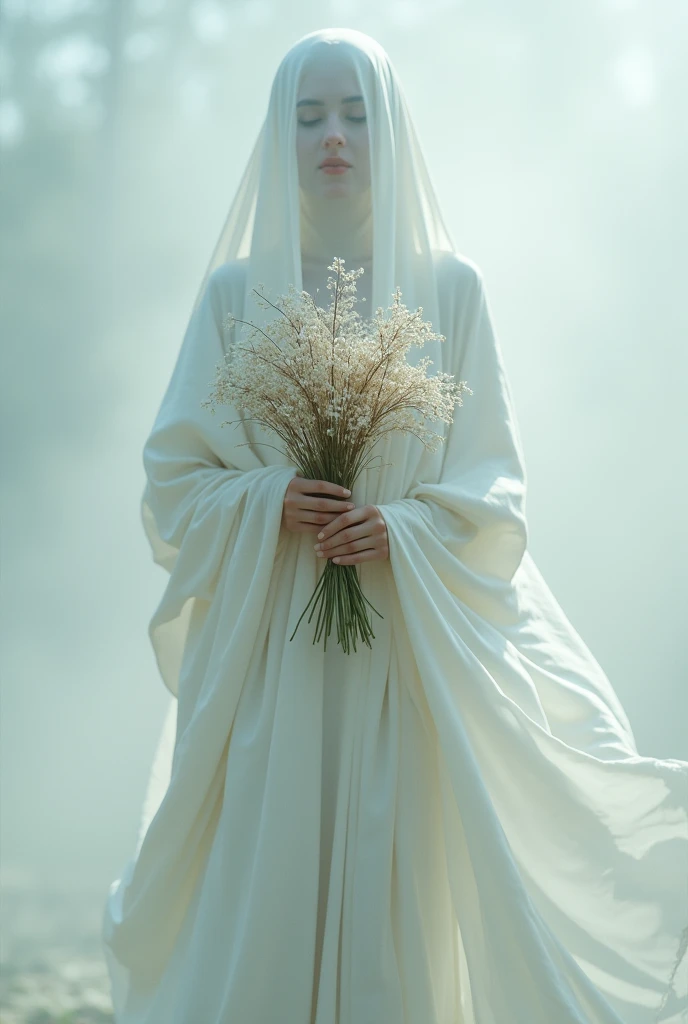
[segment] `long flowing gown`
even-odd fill
[[[426,452],[417,438],[391,436],[381,443],[381,465],[364,471],[351,500],[378,505],[388,525],[390,559],[360,565],[363,590],[384,618],[373,617],[375,640],[346,656],[331,638],[324,652],[304,618],[293,641],[289,638],[324,565],[313,553],[313,534],[292,534],[280,528],[284,493],[295,468],[274,449],[259,446],[257,426],[223,427],[200,407],[223,351],[221,319],[229,309],[241,315],[241,261],[216,269],[189,329],[144,455],[148,478],[142,513],[155,560],[171,575],[149,630],[163,680],[173,696],[176,728],[168,785],[146,820],[135,853],[111,888],[104,911],[103,936],[119,1024],[567,1024],[679,1024],[686,1011],[687,979],[676,956],[688,916],[688,763],[639,755],[627,717],[608,679],[553,597],[527,550],[524,467],[517,425],[481,274],[470,260],[446,256],[441,267],[442,367],[472,387],[437,453]]]

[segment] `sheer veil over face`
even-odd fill
[[[372,199],[370,167],[370,140],[365,109],[356,72],[346,49],[329,45],[316,46],[302,72],[298,97],[296,138],[300,201],[300,237],[303,286],[322,305],[327,305],[331,297],[326,285],[333,254],[341,256],[350,267],[362,267],[365,272],[358,282],[358,298],[368,302],[367,310],[360,304],[359,311],[363,316],[370,313],[373,230]],[[340,167],[325,167],[326,161],[340,161]]]
[[[438,315],[436,260],[439,253],[456,251],[442,217],[398,77],[384,49],[369,36],[351,29],[328,28],[304,36],[286,53],[275,74],[265,118],[196,299],[197,307],[211,273],[224,262],[246,260],[245,314],[257,324],[262,312],[249,298],[252,289],[261,283],[273,297],[287,290],[289,283],[303,289],[319,267],[319,285],[327,275],[322,271],[336,254],[346,260],[348,270],[362,265],[366,272],[359,281],[359,294],[367,288],[370,308],[386,307],[397,285],[408,308],[423,307],[425,318],[435,323]],[[325,156],[337,151],[353,166],[342,176],[325,175],[319,165]],[[316,110],[328,121],[306,126]],[[324,106],[301,104],[301,100],[318,100]],[[362,100],[346,104],[340,101],[358,95]]]

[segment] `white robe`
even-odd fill
[[[612,686],[544,583],[526,547],[525,474],[517,426],[480,271],[466,258],[444,255],[439,273],[443,367],[471,386],[439,452],[428,454],[416,438],[395,436],[380,445],[383,467],[366,469],[355,485],[352,501],[378,505],[388,525],[390,559],[361,564],[363,590],[384,618],[373,615],[374,641],[346,657],[331,636],[326,653],[304,617],[293,641],[288,640],[325,563],[313,554],[314,535],[281,530],[282,501],[295,468],[277,451],[244,440],[277,442],[249,423],[229,428],[200,407],[223,352],[222,316],[242,313],[242,262],[217,268],[191,323],[144,454],[148,478],[142,514],[155,559],[171,576],[149,629],[164,682],[176,699],[177,730],[169,785],[106,903],[103,934],[118,1024],[635,1024],[654,1024],[688,918],[688,763],[639,756],[629,723]],[[680,970],[667,997],[662,1024],[678,1024],[686,1008],[686,977]]]

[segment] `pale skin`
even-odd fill
[[[317,533],[318,537],[314,547],[317,556],[331,558],[337,564],[354,564],[365,561],[389,558],[389,553],[386,523],[376,505],[355,506],[354,502],[342,502],[350,493],[346,489],[326,481],[309,479],[297,474],[291,480],[285,494],[283,505],[282,526],[293,533],[308,532]]]
[[[317,61],[304,73],[299,90],[297,113],[297,148],[300,184],[304,187],[315,189],[319,195],[335,197],[350,194],[349,190],[368,187],[370,180],[368,134],[362,101],[352,99],[360,92],[354,71],[343,61],[331,53],[326,60]],[[290,482],[284,497],[282,526],[290,532],[310,532],[318,535],[314,547],[317,558],[331,558],[336,564],[349,565],[366,561],[387,559],[389,555],[387,527],[379,509],[374,505],[357,506],[352,502],[342,502],[351,495],[344,488],[326,481],[308,479],[297,473]],[[320,165],[329,156],[340,156],[351,165],[342,174],[328,174]]]

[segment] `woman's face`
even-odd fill
[[[356,75],[345,55],[337,52],[338,47],[328,46],[321,49],[310,61],[302,77],[297,98],[296,119],[296,140],[299,183],[304,191],[323,197],[346,197],[369,189],[371,177],[368,128],[365,111]],[[340,167],[328,165],[327,161],[339,161]]]

